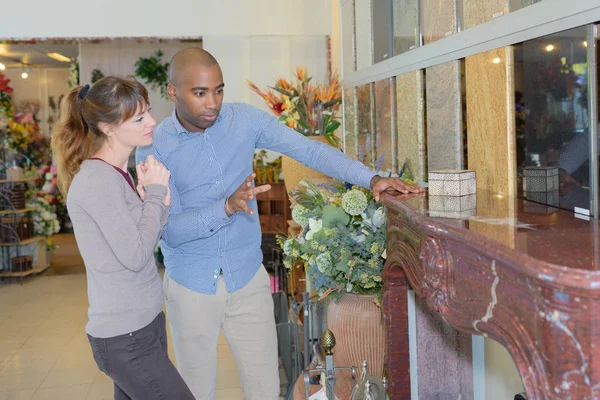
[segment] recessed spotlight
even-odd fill
[[[499,57],[494,58],[492,61],[494,64],[499,64],[501,62],[501,58]]]
[[[6,66],[4,64],[0,63],[0,70],[5,70],[6,68]]]
[[[26,79],[28,78],[28,74],[27,72],[23,72],[21,75],[22,79]]]
[[[555,48],[555,46],[551,44],[549,46],[548,44],[545,48],[546,51],[548,52],[552,52]]]

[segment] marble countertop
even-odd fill
[[[428,195],[383,195],[383,201],[388,208],[405,211],[412,215],[425,217],[442,228],[446,226],[453,229],[458,227],[466,231],[498,242],[534,259],[556,266],[589,271],[600,271],[600,230],[598,221],[582,215],[522,199],[508,197],[478,190],[476,197],[477,208],[471,211],[455,212],[440,212],[430,210],[430,200]]]

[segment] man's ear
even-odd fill
[[[177,90],[176,86],[171,83],[169,83],[167,88],[167,92],[168,96],[171,101],[176,102],[177,96]]]

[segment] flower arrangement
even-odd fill
[[[306,69],[296,68],[295,77],[297,82],[293,83],[283,78],[278,78],[273,86],[263,91],[247,79],[247,83],[252,90],[263,98],[276,117],[289,127],[307,136],[325,136],[331,144],[338,145],[339,139],[333,134],[340,124],[336,117],[336,113],[340,108],[342,87],[338,76],[331,77],[329,84],[319,85],[313,85]]]
[[[383,284],[382,275],[386,252],[386,216],[382,204],[375,201],[371,191],[347,184],[317,185],[303,180],[301,185],[290,193],[297,203],[292,210],[292,219],[304,228],[301,234],[293,237],[278,236],[278,242],[285,254],[284,264],[289,270],[300,261],[305,265],[307,275],[317,293],[322,296],[332,295],[339,296],[345,292],[359,294],[380,294]]]
[[[27,206],[36,210],[33,214],[34,232],[35,235],[48,237],[47,244],[48,250],[53,250],[55,246],[51,238],[51,236],[59,232],[60,230],[60,224],[54,208],[43,196],[34,196],[27,202]]]
[[[48,250],[52,250],[55,247],[50,237],[60,231],[60,214],[66,214],[66,207],[64,203],[64,199],[57,187],[57,170],[55,165],[43,166],[39,171],[39,175],[41,179],[40,185],[36,188],[32,188],[28,194],[29,199],[27,206],[33,208],[37,211],[33,216],[34,224],[34,234],[48,237]]]
[[[13,88],[9,85],[10,79],[5,78],[4,74],[0,72],[0,115],[3,115],[7,116],[12,114],[12,105],[11,96],[10,96],[13,92]]]
[[[50,163],[51,159],[50,144],[49,138],[42,133],[38,124],[32,114],[25,114],[17,113],[7,119],[7,125],[8,133],[6,138],[8,147],[16,153],[23,154],[34,165],[42,165]]]

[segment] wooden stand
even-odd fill
[[[291,219],[290,201],[283,181],[276,183],[271,183],[272,188],[267,192],[256,195],[262,234],[280,234],[285,235],[287,230],[287,220]]]
[[[49,265],[47,254],[46,242],[47,238],[44,236],[28,237],[33,235],[33,230],[27,231],[14,226],[10,229],[15,229],[15,234],[11,235],[0,235],[0,256],[4,261],[5,269],[0,270],[0,279],[9,278],[21,278],[22,283],[24,276],[40,273],[46,270]],[[9,196],[9,200],[8,208],[0,210],[0,224],[7,220],[12,219],[18,220],[22,216],[36,212],[34,208],[22,208],[22,204],[14,205]],[[32,244],[37,242],[34,259],[35,263],[32,267],[28,266],[25,268],[21,263],[25,263],[20,247]],[[2,188],[9,187],[9,190],[13,189],[15,185],[25,185],[35,181],[35,178],[26,178],[18,180],[0,180],[0,184]],[[16,253],[15,258],[10,250],[16,247]],[[20,260],[16,265],[13,264],[14,259]]]

